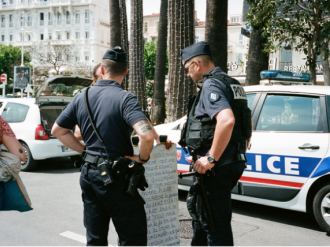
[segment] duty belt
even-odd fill
[[[217,167],[218,166],[223,166],[228,164],[242,161],[246,162],[247,160],[245,154],[235,154],[237,155],[232,155],[221,158],[215,163]]]
[[[89,154],[87,152],[83,158],[84,162],[88,162],[89,163],[89,167],[95,170],[97,170],[97,165],[105,161],[104,160],[104,159],[99,156],[93,155],[91,155]],[[112,160],[111,157],[110,160]]]

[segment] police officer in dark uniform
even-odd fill
[[[153,145],[154,134],[135,96],[121,88],[121,84],[128,71],[125,51],[119,47],[115,47],[105,53],[102,61],[101,72],[103,79],[98,81],[87,93],[90,111],[96,129],[103,140],[103,145],[94,130],[88,115],[84,97],[85,93],[76,96],[73,100],[57,119],[51,132],[67,147],[81,153],[86,149],[86,153],[83,158],[85,162],[81,168],[80,184],[82,191],[82,197],[84,204],[84,222],[87,232],[87,245],[102,246],[108,245],[107,240],[110,220],[111,218],[118,234],[120,245],[137,246],[147,245],[147,227],[144,206],[145,202],[138,193],[134,196],[127,193],[127,180],[119,176],[112,183],[105,185],[103,178],[104,173],[98,170],[99,165],[107,159],[114,161],[120,157],[125,157],[143,164],[148,161]],[[133,128],[140,137],[140,152],[138,156],[133,154],[133,149],[130,138]],[[80,127],[85,146],[75,138],[71,130],[76,124]]]
[[[194,82],[200,84],[202,81],[202,86],[190,110],[187,121],[184,139],[186,146],[195,152],[198,158],[194,165],[194,170],[201,174],[205,174],[211,168],[214,172],[215,176],[204,176],[205,189],[215,225],[215,232],[213,233],[206,227],[198,233],[194,225],[194,236],[192,241],[192,245],[224,245],[228,246],[233,245],[233,238],[231,226],[232,211],[231,206],[231,191],[237,183],[245,168],[245,154],[246,142],[251,135],[251,113],[247,107],[247,98],[243,89],[236,80],[234,80],[224,73],[219,67],[215,67],[211,54],[211,51],[208,43],[204,41],[190,46],[182,50],[181,54],[181,58],[186,70],[187,76],[191,78]]]

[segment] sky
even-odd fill
[[[159,13],[160,11],[160,0],[143,0],[143,15],[149,15],[153,13]],[[229,15],[236,14],[241,14],[242,12],[243,4],[243,0],[228,0],[228,13]],[[206,0],[195,0],[195,10],[197,10],[197,16],[201,21],[205,21],[206,4]],[[126,4],[127,4],[127,13],[129,19],[130,13],[130,0],[128,0]]]

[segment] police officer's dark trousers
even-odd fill
[[[192,246],[233,246],[233,236],[231,226],[232,211],[231,204],[231,191],[243,173],[245,166],[245,162],[236,162],[238,163],[233,163],[222,166],[214,166],[215,173],[215,177],[204,176],[204,182],[210,206],[216,229],[216,233],[212,233],[207,229],[200,230],[194,224],[194,236],[192,240]]]
[[[127,188],[127,182],[123,179],[115,179],[113,184],[105,186],[104,185],[99,174],[98,170],[92,169],[86,164],[83,164],[81,172],[80,183],[82,191],[82,197],[84,204],[84,222],[87,232],[87,246],[108,246],[108,235],[110,219],[112,219],[114,225],[119,238],[119,244],[122,246],[147,246],[147,229],[146,216],[144,208],[144,201],[140,195],[135,196],[133,197],[125,192]]]

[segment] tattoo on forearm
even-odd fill
[[[148,132],[146,131],[151,130],[151,127],[148,125],[141,128],[141,129],[143,133]]]
[[[148,121],[147,120],[143,120],[144,125],[145,124],[148,124]]]
[[[21,149],[19,149],[19,153],[23,153],[23,150]]]
[[[145,122],[141,121],[138,123],[138,126],[142,126],[144,123]]]

